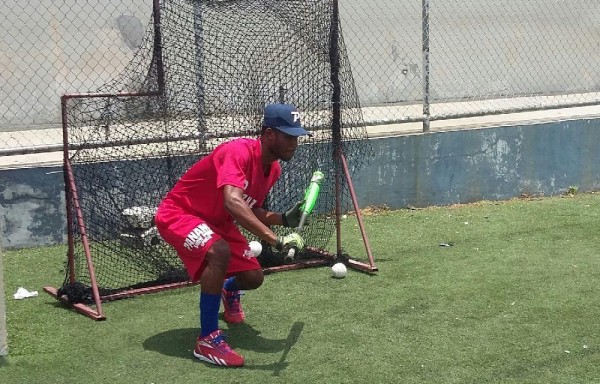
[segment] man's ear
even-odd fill
[[[270,139],[268,140],[273,140],[276,134],[275,130],[272,128],[268,128],[268,126],[265,130],[264,135],[265,133],[265,138]]]

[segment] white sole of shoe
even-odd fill
[[[194,350],[193,355],[198,359],[205,362],[220,366],[229,366],[224,360],[213,356],[208,356],[208,357],[198,353]]]

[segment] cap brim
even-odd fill
[[[296,137],[308,135],[306,136],[312,136],[312,133],[308,131],[301,127],[275,127],[275,130],[276,129],[291,136],[292,136]]]

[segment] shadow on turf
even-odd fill
[[[294,322],[286,339],[268,339],[260,336],[260,332],[246,323],[230,325],[225,332],[229,342],[232,347],[255,351],[261,353],[274,353],[283,351],[279,361],[265,365],[256,365],[246,364],[243,369],[260,370],[272,370],[274,375],[278,376],[280,372],[290,364],[286,362],[287,356],[293,346],[298,340],[303,330],[304,326],[304,322]],[[192,355],[191,351],[198,333],[198,328],[184,328],[182,329],[175,329],[160,333],[145,340],[143,344],[144,349],[153,351],[170,356],[190,359]]]

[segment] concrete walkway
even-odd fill
[[[551,121],[573,120],[600,117],[600,100],[598,105],[577,107],[550,109],[534,111],[503,114],[492,114],[474,117],[435,120],[430,122],[430,132],[448,131],[486,128],[511,125],[525,125]],[[385,116],[400,110],[402,114],[410,116],[418,116],[421,105],[414,105],[394,108],[389,106],[363,108],[363,115],[367,124],[367,130],[369,138],[419,134],[423,134],[423,122],[388,123],[394,119],[386,121],[376,117]],[[25,142],[29,145],[54,146],[55,149],[62,144],[62,131],[59,127],[40,130],[19,131],[18,140],[12,132],[0,132],[0,143],[4,143],[3,148],[21,148]],[[6,169],[39,166],[57,166],[62,164],[62,150],[57,151],[22,155],[0,156],[0,169]],[[435,106],[438,115],[448,115],[452,113],[452,103]],[[476,103],[490,103],[489,101],[472,102],[468,105]],[[395,120],[402,120],[398,116]]]

